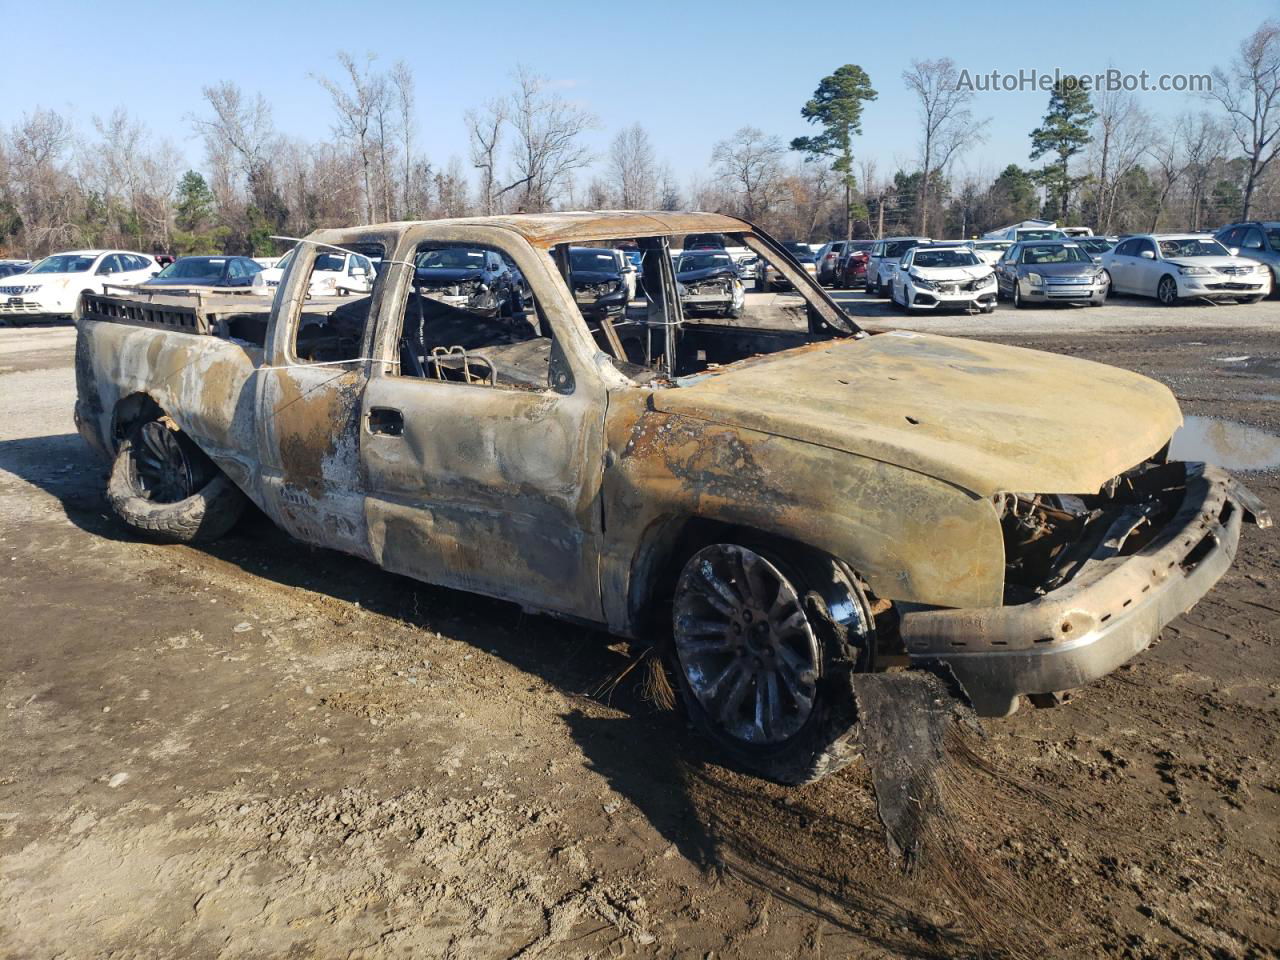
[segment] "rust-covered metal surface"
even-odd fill
[[[745,232],[754,247],[769,249],[747,223],[714,214],[605,212],[406,223],[317,232],[282,279],[262,344],[104,320],[82,321],[77,362],[81,431],[97,449],[110,454],[120,419],[143,397],[168,413],[269,516],[300,539],[368,558],[391,570],[634,633],[643,628],[676,546],[694,524],[709,523],[803,544],[847,562],[879,599],[969,609],[1001,605],[1006,557],[993,492],[1088,493],[1161,448],[1181,419],[1166,388],[1121,370],[1016,349],[914,334],[836,337],[671,380],[639,381],[624,373],[593,339],[550,253],[557,244],[684,233]],[[556,382],[525,390],[401,377],[397,344],[418,245],[437,242],[480,243],[505,252],[529,281],[560,364]],[[310,363],[293,349],[316,244],[380,244],[385,252],[358,355],[337,362]],[[831,321],[838,308],[805,277],[798,276],[818,320]],[[379,410],[402,415],[403,429],[391,436],[371,429]]]

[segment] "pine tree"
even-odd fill
[[[822,133],[811,137],[797,137],[791,141],[790,149],[807,154],[808,160],[831,159],[831,167],[839,176],[844,188],[845,222],[845,239],[852,237],[853,207],[853,191],[856,184],[853,168],[852,137],[861,133],[861,116],[864,102],[877,99],[878,94],[871,86],[870,78],[860,66],[847,64],[822,79],[813,96],[800,111],[806,121],[822,126]]]
[[[1096,118],[1089,95],[1075,76],[1065,75],[1056,82],[1050,97],[1048,110],[1040,126],[1031,132],[1032,149],[1029,159],[1036,160],[1047,154],[1055,155],[1056,159],[1037,172],[1037,179],[1046,189],[1049,200],[1048,207],[1052,210],[1054,198],[1058,200],[1059,217],[1064,221],[1068,219],[1071,193],[1074,186],[1082,182],[1084,178],[1070,178],[1069,161],[1091,141],[1090,127]]]

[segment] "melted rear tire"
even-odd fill
[[[147,497],[140,485],[134,463],[135,450],[144,423],[135,424],[120,444],[107,485],[107,498],[116,514],[131,528],[150,539],[172,543],[187,543],[209,541],[222,536],[234,526],[245,508],[246,499],[239,489],[209,462],[206,468],[213,473],[212,478],[191,495],[173,502],[157,502]],[[193,456],[204,457],[190,442],[185,441]]]

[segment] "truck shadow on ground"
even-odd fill
[[[633,804],[656,831],[713,882],[733,879],[771,901],[790,905],[827,937],[843,937],[912,957],[943,957],[983,951],[965,932],[936,924],[919,906],[919,885],[907,882],[890,860],[876,816],[868,777],[856,766],[807,788],[785,788],[721,767],[676,711],[663,711],[644,698],[640,683],[644,667],[632,671],[604,697],[592,696],[628,665],[607,633],[523,613],[514,604],[418,583],[343,554],[299,544],[252,508],[230,536],[191,549],[277,584],[359,604],[366,610],[463,641],[547,682],[578,704],[563,719],[590,767]],[[103,494],[106,472],[75,433],[0,441],[0,469],[56,498],[69,521],[88,534],[123,542],[144,542],[113,516]]]

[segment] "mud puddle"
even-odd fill
[[[1237,422],[1200,416],[1186,416],[1184,425],[1173,435],[1170,448],[1170,458],[1179,460],[1202,461],[1235,471],[1253,471],[1270,469],[1280,466],[1280,437],[1263,430]]]

